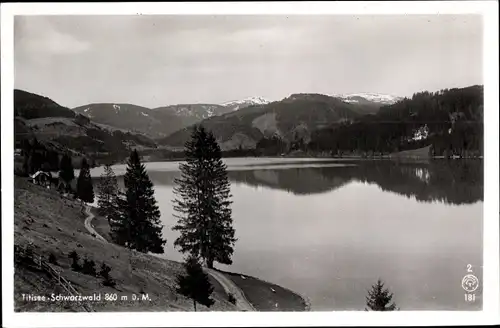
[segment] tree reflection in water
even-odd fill
[[[414,197],[417,201],[426,202],[438,201],[448,204],[470,204],[483,200],[483,160],[437,160],[426,163],[404,163],[392,161],[356,161],[356,166],[334,167],[279,169],[243,171],[230,171],[229,175],[232,181],[243,183],[254,186],[262,186],[284,190],[300,195],[323,193],[337,189],[351,182],[360,182],[378,185],[383,191],[394,192],[409,198]]]
[[[483,161],[479,159],[472,160],[433,160],[425,162],[401,162],[386,160],[343,161],[337,162],[348,166],[327,167],[307,167],[307,164],[298,164],[292,167],[276,168],[276,164],[271,168],[266,168],[262,165],[255,167],[246,167],[246,169],[229,170],[228,174],[231,181],[257,187],[259,186],[282,190],[298,195],[305,195],[323,193],[333,191],[352,182],[360,182],[378,185],[383,191],[396,193],[421,202],[441,202],[447,204],[471,204],[483,200],[484,185],[483,178]],[[173,186],[174,180],[180,172],[170,171],[149,171],[149,175],[155,184]],[[123,188],[123,180],[120,176],[119,183]]]

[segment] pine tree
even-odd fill
[[[29,160],[28,164],[30,172],[30,174],[36,173],[36,172],[40,170],[42,165],[40,155],[37,150],[32,150],[30,155],[29,156]]]
[[[74,250],[67,256],[71,259],[72,259],[72,264],[71,266],[74,271],[78,271],[82,268],[81,267],[79,263],[79,257],[78,253]]]
[[[196,303],[199,303],[209,307],[214,304],[214,300],[210,298],[213,291],[213,287],[210,282],[207,274],[203,272],[203,270],[197,258],[191,255],[184,264],[185,271],[185,275],[181,275],[177,277],[178,286],[177,291],[183,295],[192,299],[195,312],[196,310]]]
[[[118,194],[118,186],[117,179],[111,166],[107,164],[104,168],[104,172],[100,178],[100,183],[98,189],[98,206],[100,214],[109,220],[111,215],[115,209],[116,202],[116,198]]]
[[[127,242],[131,239],[131,225],[130,218],[127,213],[128,213],[127,207],[128,205],[125,192],[121,190],[118,190],[117,193],[112,202],[107,209],[108,212],[106,217],[110,223],[111,231],[111,235],[113,242],[119,245],[125,246],[129,246],[132,244]]]
[[[90,173],[90,169],[88,164],[85,158],[83,158],[81,164],[79,176],[77,180],[77,192],[78,198],[87,203],[94,203],[94,194],[91,176]]]
[[[50,167],[52,171],[57,171],[59,168],[59,156],[57,152],[53,150],[49,150],[47,156],[47,160],[49,163]]]
[[[112,217],[114,227],[113,228],[114,239],[131,249],[141,252],[164,253],[163,245],[167,242],[162,237],[162,226],[160,222],[160,212],[155,199],[153,185],[146,171],[145,167],[141,162],[138,154],[135,149],[128,158],[126,173],[124,177],[125,191],[124,197],[116,197],[115,213]]]
[[[398,310],[395,303],[390,304],[393,297],[393,293],[390,293],[386,287],[384,290],[384,283],[379,278],[377,282],[374,286],[373,284],[371,291],[368,291],[368,295],[366,298],[366,303],[369,309],[373,311],[393,311]]]
[[[185,146],[186,163],[180,164],[181,178],[174,180],[177,184],[173,191],[177,197],[174,201],[174,210],[180,214],[174,216],[179,220],[173,230],[180,231],[180,237],[175,241],[174,246],[179,247],[181,252],[188,252],[203,259],[209,268],[213,268],[214,261],[224,264],[232,264],[233,245],[236,241],[235,232],[232,226],[230,191],[230,183],[227,176],[226,165],[222,162],[221,150],[212,133],[207,131],[202,127],[195,126],[190,139]]]
[[[28,168],[29,174],[31,174],[35,173],[41,169],[43,164],[43,159],[42,152],[44,149],[43,145],[39,143],[37,139],[35,138],[34,138],[31,143],[28,158]]]
[[[103,285],[106,286],[114,287],[116,284],[115,280],[114,280],[110,274],[111,268],[111,267],[107,265],[103,262],[101,266],[101,271],[100,269],[99,275],[103,277],[104,278]]]
[[[66,183],[67,189],[71,189],[71,181],[75,178],[73,166],[71,157],[69,154],[65,154],[61,159],[60,166],[59,177]]]
[[[32,148],[30,143],[29,140],[25,139],[22,142],[21,146],[23,159],[23,173],[26,177],[27,176],[31,173],[30,166],[30,162],[31,150]]]

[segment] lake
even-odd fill
[[[483,162],[479,160],[437,160],[429,162],[401,163],[384,160],[327,160],[248,158],[226,159],[233,197],[233,217],[237,240],[232,266],[214,265],[220,269],[248,274],[293,290],[309,298],[313,310],[364,310],[367,291],[380,277],[394,294],[394,301],[403,310],[478,310],[482,309],[483,221]],[[176,224],[172,206],[174,179],[179,175],[178,162],[146,163],[149,175],[155,185],[155,195],[160,207],[166,240],[165,257],[181,261],[184,257],[173,248],[173,243],[178,234],[170,229]],[[480,283],[475,302],[466,302],[461,280],[467,273],[468,263]],[[124,174],[124,165],[114,166],[116,175]],[[91,175],[100,176],[103,168],[94,168]]]

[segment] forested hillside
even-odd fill
[[[105,158],[116,160],[126,157],[132,147],[140,149],[145,148],[155,148],[156,144],[153,140],[143,135],[120,130],[107,126],[96,124],[88,118],[60,105],[48,98],[20,90],[14,90],[14,136],[15,148],[23,150],[23,154],[34,152],[38,153],[46,160],[42,162],[51,163],[50,169],[56,168],[57,160],[62,154],[69,153],[76,159],[83,157],[96,159]]]
[[[436,92],[422,92],[414,94],[411,99],[404,99],[392,105],[381,107],[377,115],[366,115],[353,122],[342,122],[333,124],[326,128],[316,131],[305,148],[316,151],[327,151],[334,154],[351,153],[363,154],[368,153],[389,153],[431,145],[431,155],[438,156],[446,156],[450,155],[467,156],[483,154],[483,86],[472,86],[467,88],[457,89],[447,89]]]
[[[58,104],[52,100],[46,97],[16,89],[14,92],[14,117],[18,116],[27,119],[31,119],[49,117],[60,117],[73,118],[77,115],[71,110]]]

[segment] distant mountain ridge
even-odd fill
[[[163,106],[152,109],[131,104],[109,103],[91,104],[74,108],[74,111],[90,118],[95,122],[143,134],[156,139],[163,139],[187,127],[205,120],[249,108],[264,106],[276,103],[259,96],[255,96],[242,99],[229,101],[219,104],[202,103],[192,104],[180,104]],[[297,93],[280,100],[285,103],[293,100],[310,101],[324,101],[331,102],[337,99],[337,107],[342,102],[349,104],[354,112],[361,115],[377,113],[380,107],[401,99],[397,97],[372,93],[364,93],[336,96],[308,93]]]
[[[152,109],[131,104],[115,103],[103,103],[80,106],[72,110],[57,104],[51,99],[15,89],[15,107],[16,121],[16,135],[55,135],[51,140],[57,139],[57,135],[63,137],[56,141],[62,144],[69,140],[68,148],[102,152],[129,149],[132,144],[141,147],[156,147],[155,143],[171,151],[182,148],[190,136],[190,126],[200,123],[214,133],[223,150],[232,151],[267,149],[267,154],[274,155],[297,150],[362,152],[375,149],[386,152],[401,151],[409,147],[401,144],[402,140],[416,141],[423,146],[428,146],[427,136],[432,136],[436,140],[447,143],[449,138],[437,135],[454,131],[450,138],[462,141],[456,133],[477,133],[483,128],[479,124],[482,119],[482,86],[417,93],[411,99],[379,93],[356,93],[332,96],[315,93],[295,93],[278,101],[270,101],[261,97],[253,97],[216,104],[182,104],[165,106]],[[461,148],[475,150],[482,140],[470,138],[463,142],[473,145]],[[452,149],[446,145],[439,146],[436,141],[433,149]],[[426,137],[418,139],[414,136],[420,131],[424,131]],[[477,125],[461,121],[465,118]],[[448,129],[459,126],[460,130]],[[434,122],[426,126],[424,122]],[[455,152],[460,147],[453,146]]]
[[[156,147],[156,143],[151,139],[143,135],[132,133],[126,130],[119,130],[93,122],[89,117],[84,116],[58,104],[49,98],[16,89],[14,92],[15,142],[18,147],[23,140],[36,138],[50,149],[56,150],[61,153],[70,151],[79,154],[83,154],[91,156],[98,154],[127,153],[130,148]]]
[[[202,120],[221,115],[254,105],[267,103],[267,100],[260,97],[253,97],[240,100],[227,102],[223,104],[181,104],[158,107],[153,109],[131,104],[115,103],[95,103],[77,107],[73,109],[76,113],[81,114],[90,118],[96,122],[118,128],[145,134],[153,138],[160,138],[165,137],[185,127],[202,121]]]
[[[160,111],[156,112],[148,108],[136,105],[123,103],[95,103],[74,108],[73,110],[89,118],[98,123],[108,125],[114,127],[148,135],[150,137],[161,137],[173,132],[182,124],[182,120],[173,113]]]
[[[245,149],[255,148],[258,142],[265,138],[276,136],[289,142],[297,140],[308,140],[312,131],[335,122],[352,120],[360,115],[357,106],[345,102],[340,99],[320,94],[293,94],[283,100],[257,105],[253,105],[231,112],[204,120],[200,123],[213,131],[224,150],[236,149],[240,148]],[[186,127],[165,138],[158,140],[159,144],[175,147],[180,147],[189,139],[190,129]]]
[[[295,150],[319,152],[354,152],[358,154],[368,151],[395,152],[416,148],[429,146],[432,134],[433,152],[439,154],[446,152],[458,152],[464,149],[470,153],[476,154],[481,144],[482,86],[473,86],[465,88],[416,93],[411,99],[389,95],[372,93],[360,93],[334,97],[322,94],[308,93],[294,93],[282,100],[260,105],[254,105],[202,121],[201,124],[214,133],[223,150],[239,150],[264,149],[268,155],[277,155]],[[173,147],[181,147],[190,137],[190,128],[186,127],[165,138],[158,140],[158,144]],[[448,145],[451,140],[464,143],[464,146]],[[468,115],[472,118],[473,124],[463,121]],[[472,137],[463,137],[467,131]]]
[[[192,124],[211,117],[224,114],[231,110],[221,105],[213,104],[179,104],[177,105],[172,105],[151,109],[157,113],[167,113],[179,117],[182,122],[182,127]]]

